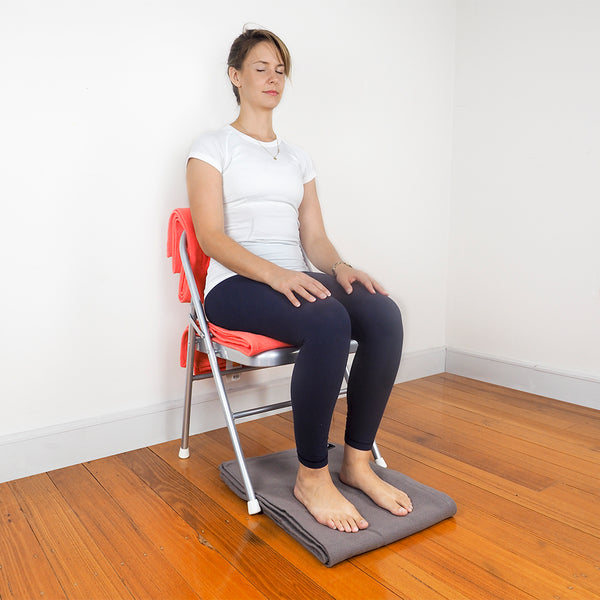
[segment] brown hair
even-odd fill
[[[235,39],[231,47],[228,59],[228,66],[240,70],[247,55],[259,42],[271,42],[281,57],[284,68],[285,75],[289,77],[291,70],[291,59],[289,51],[287,47],[279,37],[270,31],[263,29],[252,29],[245,27],[242,34]],[[238,104],[240,104],[240,97],[238,88],[232,83],[233,90]]]

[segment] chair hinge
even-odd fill
[[[200,328],[196,321],[191,321],[192,323],[192,325],[196,333],[197,337],[198,337],[204,340],[205,339],[205,335],[201,329]]]

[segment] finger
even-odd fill
[[[374,294],[378,292],[378,291],[384,295],[388,295],[384,288],[375,280],[371,278],[367,275],[363,274],[364,276],[359,280],[363,285],[370,293]]]
[[[330,296],[331,295],[329,291],[325,288],[309,285],[304,286],[304,288],[315,296],[320,297],[318,298],[324,299]]]
[[[361,282],[366,289],[372,294],[376,293],[373,283],[370,279],[366,278],[365,280]]]
[[[373,280],[373,284],[376,291],[381,294],[387,296],[389,296],[389,292],[378,283],[377,281]]]
[[[286,291],[284,294],[292,304],[296,307],[300,307],[301,305],[300,301],[298,299],[291,290]]]
[[[319,281],[309,276],[306,276],[307,280],[306,284],[304,286],[305,288],[314,294],[323,299],[330,296],[331,294],[330,290],[326,287]]]
[[[296,294],[309,301],[310,302],[314,302],[316,301],[316,297],[309,292],[305,287],[299,285],[293,290]]]
[[[337,281],[340,284],[347,294],[351,294],[353,291],[352,282],[348,279],[342,279]]]

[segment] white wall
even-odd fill
[[[594,0],[561,1],[557,0],[459,0],[457,15],[456,78],[454,107],[453,194],[449,256],[449,291],[447,315],[447,346],[473,355],[549,372],[565,372],[579,379],[596,380],[596,387],[585,392],[576,401],[600,408],[600,208],[599,150],[600,126],[600,4]],[[544,392],[569,401],[570,395],[554,388]],[[524,385],[525,389],[536,391],[535,384]]]
[[[235,118],[235,105],[225,73],[228,47],[245,22],[254,21],[279,33],[289,45],[295,62],[293,78],[278,114],[277,132],[311,151],[319,173],[319,187],[330,234],[348,260],[369,270],[385,283],[405,312],[407,358],[444,347],[455,15],[453,0],[376,0],[372,2],[305,0],[300,6],[268,0],[226,2],[115,0],[89,4],[78,0],[10,2],[0,4],[0,121],[2,293],[0,311],[0,396],[3,406],[0,424],[0,463],[7,464],[10,444],[118,420],[124,415],[158,415],[153,439],[119,434],[100,450],[83,434],[84,448],[60,460],[78,462],[86,457],[174,437],[172,423],[161,425],[162,413],[182,398],[183,373],[178,364],[178,343],[185,312],[175,299],[176,281],[165,256],[167,218],[172,208],[185,204],[184,162],[192,138],[203,130],[218,127]],[[24,472],[59,465],[35,462],[67,443],[53,441],[22,456]],[[197,428],[215,425],[199,422]]]

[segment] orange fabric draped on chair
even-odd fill
[[[181,303],[190,302],[191,298],[190,290],[185,277],[179,252],[179,242],[182,232],[186,233],[188,253],[199,293],[202,299],[210,258],[206,256],[198,244],[189,208],[176,208],[170,216],[168,227],[167,254],[172,260],[172,271],[180,275],[178,290],[178,297]],[[253,356],[265,351],[277,348],[288,347],[290,345],[262,335],[245,332],[228,330],[209,323],[209,328],[213,341],[217,342],[237,350],[247,356]],[[194,361],[194,375],[210,372],[210,367],[207,355],[196,350]],[[180,365],[186,368],[187,354],[188,327],[181,339],[180,356]],[[225,360],[219,359],[220,368],[225,369]]]

